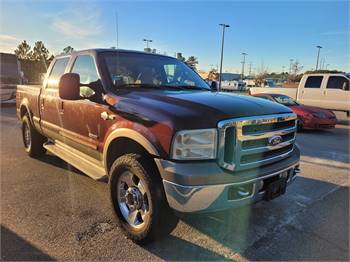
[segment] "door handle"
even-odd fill
[[[323,94],[326,95],[326,91],[323,91]]]

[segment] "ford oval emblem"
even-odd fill
[[[273,136],[268,139],[268,145],[273,146],[275,146],[281,143],[282,141],[282,137],[278,135],[277,136]]]

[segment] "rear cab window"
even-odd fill
[[[49,76],[48,79],[46,88],[58,89],[58,82],[60,78],[64,73],[70,58],[68,57],[63,57],[65,58],[60,58],[56,59]]]
[[[305,88],[319,88],[321,87],[322,79],[323,81],[323,76],[309,76],[306,81],[305,84]]]
[[[344,77],[340,76],[330,76],[328,80],[327,87],[327,89],[341,89],[345,88],[345,90],[349,91],[349,80]]]

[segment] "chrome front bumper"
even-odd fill
[[[202,212],[209,212],[227,209],[247,205],[262,200],[265,194],[264,185],[268,179],[273,179],[273,177],[282,176],[287,177],[287,185],[293,182],[296,177],[300,172],[298,162],[292,165],[273,173],[242,182],[213,185],[203,185],[197,186],[182,185],[168,181],[163,178],[163,183],[166,196],[170,207],[177,211],[185,213]]]

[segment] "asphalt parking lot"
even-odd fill
[[[261,202],[253,206],[220,213],[183,218],[170,236],[150,245],[141,247],[128,240],[116,226],[113,213],[109,202],[106,183],[93,180],[54,156],[47,155],[39,159],[28,158],[24,151],[20,135],[20,125],[15,116],[15,106],[8,105],[1,107],[1,260],[206,260],[338,260],[349,261],[349,122],[344,115],[338,115],[342,120],[335,130],[319,131],[307,131],[298,134],[297,142],[302,152],[301,165],[302,173],[283,196],[270,202]]]

